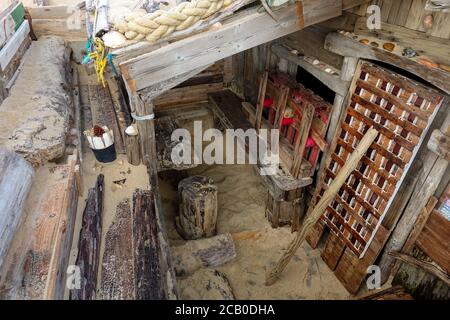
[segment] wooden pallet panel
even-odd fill
[[[396,193],[399,186],[403,180],[410,165],[443,99],[439,93],[370,63],[361,62],[353,83],[348,106],[330,156],[326,163],[323,181],[319,187],[314,201],[318,201],[327,188],[370,127],[376,128],[380,135],[342,188],[322,219],[346,244],[347,248],[360,257],[366,254]]]

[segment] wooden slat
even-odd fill
[[[25,39],[29,36],[30,28],[28,21],[24,21],[20,27],[4,47],[0,51],[0,71],[5,70],[12,59]]]
[[[417,240],[418,247],[422,250],[441,267],[450,275],[450,250],[448,244],[449,243],[443,239],[447,239],[450,235],[450,221],[446,220],[438,211],[434,211],[431,215],[425,227]]]

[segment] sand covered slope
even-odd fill
[[[65,140],[68,129],[72,102],[71,96],[70,49],[62,39],[57,37],[44,37],[33,43],[23,59],[23,65],[9,96],[0,106],[0,145],[23,155],[29,162],[35,166],[42,164],[47,160],[52,160],[63,156],[65,149]]]

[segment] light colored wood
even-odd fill
[[[25,39],[29,36],[30,28],[28,21],[24,21],[17,31],[7,43],[0,51],[0,71],[5,70],[18,50],[21,45]]]
[[[22,215],[25,203],[32,185],[34,176],[34,170],[22,157],[13,152],[0,148],[0,267],[2,266],[6,253],[7,253],[15,232],[21,220]]]
[[[298,249],[313,226],[316,224],[349,176],[356,168],[360,160],[370,147],[375,140],[379,133],[376,129],[372,128],[367,131],[367,132],[349,159],[341,169],[338,174],[315,207],[307,216],[297,235],[276,265],[267,275],[266,280],[266,285],[273,285],[277,280],[295,254]]]
[[[137,91],[195,69],[203,65],[212,63],[222,59],[301,29],[297,22],[299,18],[291,5],[278,11],[277,14],[282,22],[276,22],[265,12],[260,13],[257,9],[249,9],[237,14],[219,29],[199,34],[164,47],[152,52],[124,62],[121,66],[122,72],[130,87]],[[303,2],[305,26],[320,22],[341,14],[341,1],[333,0],[316,1],[308,0]]]
[[[306,70],[330,89],[341,96],[345,96],[349,89],[350,85],[350,81],[346,81],[340,78],[339,74],[334,74],[326,72],[309,62],[304,59],[304,57],[300,57],[295,54],[291,52],[285,47],[278,44],[274,44],[271,48],[274,54],[278,55],[280,57],[292,62]]]
[[[418,53],[429,57],[438,63],[450,64],[450,44],[448,40],[428,35],[422,32],[391,24],[385,23],[381,23],[381,29],[372,31],[367,28],[366,18],[359,18],[356,23],[355,28],[355,34],[362,35],[373,36],[381,40],[379,42],[392,42],[398,46],[414,48]]]
[[[330,33],[327,37],[325,47],[332,52],[340,54],[344,56],[360,58],[370,60],[374,60],[379,61],[402,68],[420,77],[434,85],[450,95],[450,73],[444,71],[439,69],[433,69],[418,63],[412,59],[405,58],[397,54],[388,52],[382,49],[362,44],[346,36],[336,33]]]
[[[428,143],[428,149],[430,150],[440,157],[447,160],[448,161],[450,161],[450,136],[446,135],[439,130],[435,130],[432,134],[430,139]]]

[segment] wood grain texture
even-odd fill
[[[34,176],[34,170],[24,159],[15,153],[0,147],[0,268],[2,264],[8,250],[15,232],[21,220],[25,203],[32,185]]]

